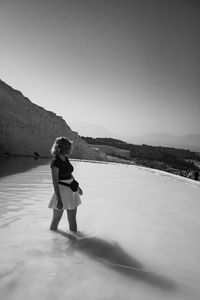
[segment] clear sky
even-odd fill
[[[199,64],[200,42],[200,6],[198,0],[119,0],[0,0],[0,78],[13,87],[19,90],[33,102],[62,116],[67,123],[81,121],[102,125],[114,133],[140,135],[140,134],[165,132],[176,134],[200,133],[200,77]]]

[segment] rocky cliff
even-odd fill
[[[14,89],[2,81],[0,79],[0,154],[7,152],[20,155],[33,155],[34,152],[38,152],[42,156],[50,157],[50,149],[56,137],[61,136],[65,136],[74,141],[74,152],[72,157],[76,158],[102,160],[106,159],[104,154],[94,150],[84,141],[80,138],[76,132],[72,131],[63,118],[50,111],[48,111],[41,107],[33,103],[20,92]]]

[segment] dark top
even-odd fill
[[[74,169],[70,162],[69,161],[67,157],[65,160],[66,161],[63,161],[57,156],[53,158],[50,165],[52,167],[50,168],[57,167],[59,170],[59,180],[63,180],[70,179],[72,175],[72,173]]]

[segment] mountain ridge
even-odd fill
[[[155,133],[148,133],[135,136],[131,134],[117,134],[111,131],[105,127],[101,125],[88,123],[84,122],[70,122],[76,130],[81,136],[97,138],[112,138],[121,140],[129,143],[136,144],[148,144],[154,146],[162,146],[179,148],[188,149],[192,151],[200,151],[200,134],[190,133],[182,135],[176,135],[169,133],[165,132]]]
[[[78,133],[73,131],[61,116],[57,116],[54,112],[48,111],[41,107],[33,103],[19,91],[14,89],[1,80],[0,81],[0,154],[7,152],[12,154],[23,155],[32,155],[36,152],[45,157],[50,157],[50,149],[56,137],[61,136],[66,136],[74,142],[74,151],[71,157],[85,159],[100,160],[105,159],[104,154],[91,148],[88,144],[79,137]]]

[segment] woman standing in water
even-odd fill
[[[77,224],[76,220],[77,208],[81,203],[80,199],[80,195],[82,195],[82,191],[78,183],[74,178],[72,174],[74,169],[69,161],[68,156],[72,153],[73,147],[73,142],[65,137],[60,137],[55,140],[51,150],[53,157],[51,161],[52,178],[54,189],[54,193],[51,199],[48,207],[53,209],[53,217],[50,228],[52,230],[56,230],[63,214],[63,211],[66,210],[68,218],[69,226],[70,231],[77,232]]]

